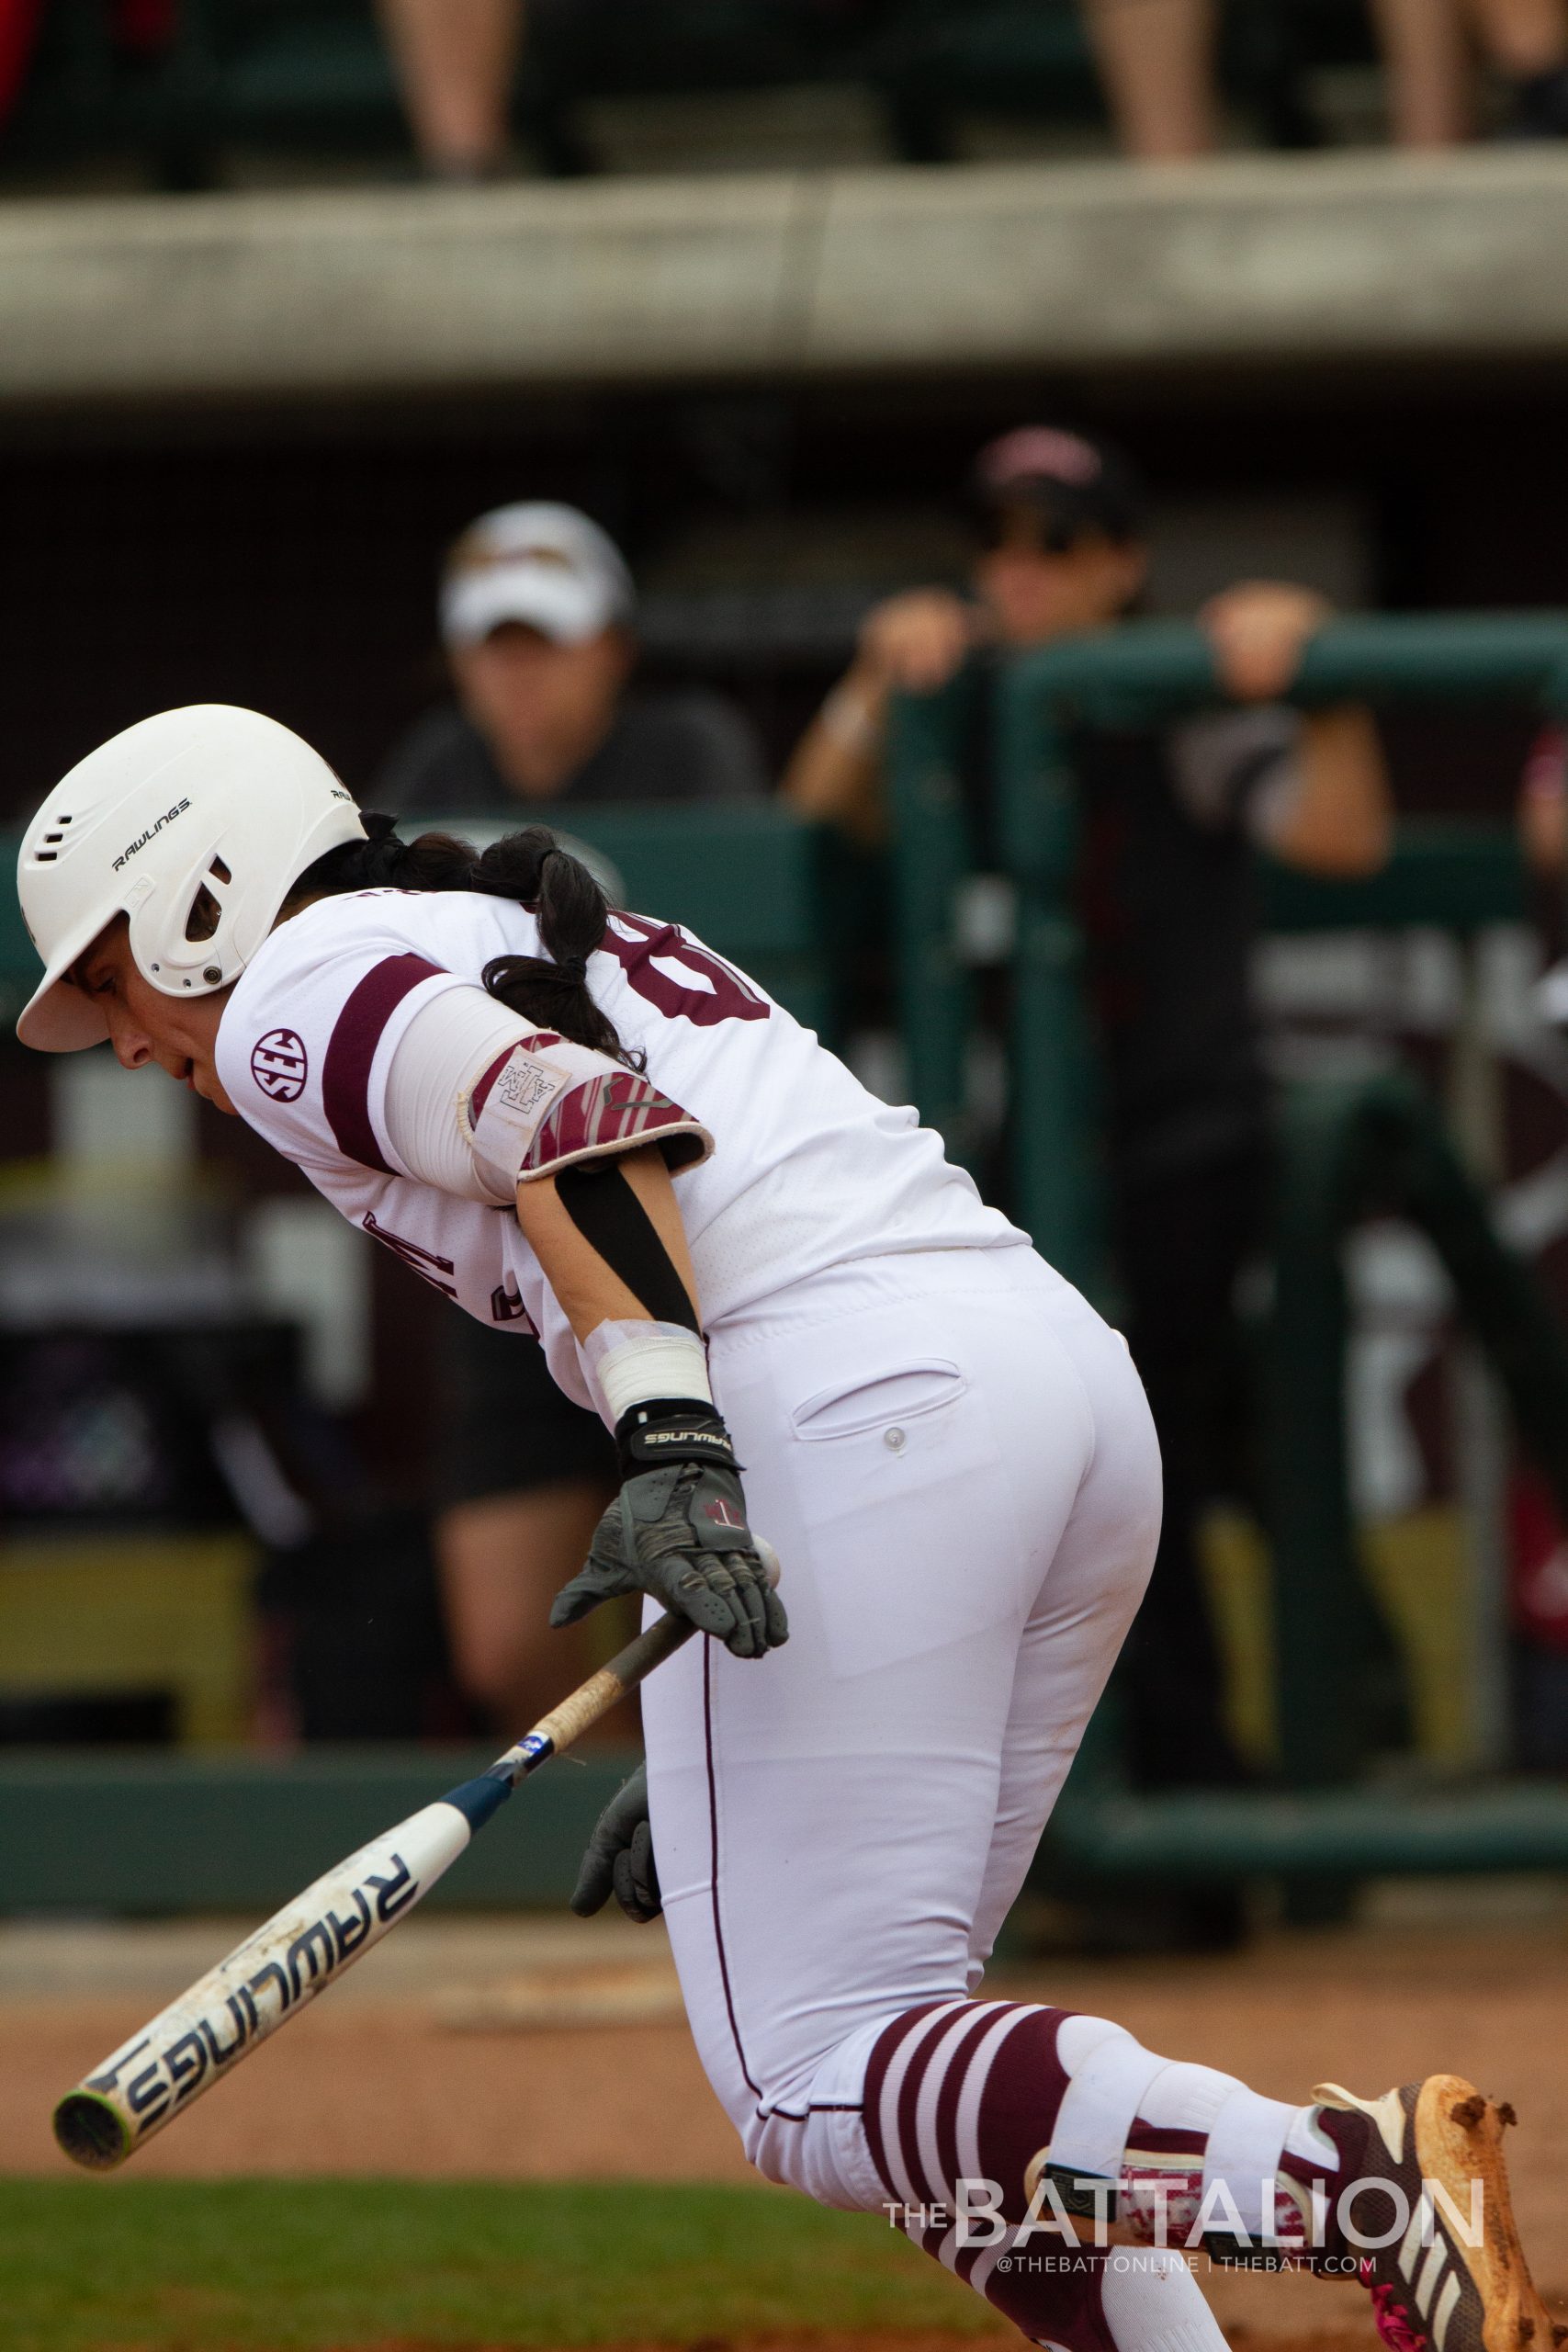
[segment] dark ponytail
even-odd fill
[[[285,904],[286,913],[314,899],[378,888],[421,891],[469,890],[517,901],[536,917],[543,956],[507,955],[491,960],[481,974],[486,991],[533,1023],[605,1054],[627,1066],[640,1067],[640,1057],[626,1051],[613,1024],[594,1001],[587,986],[587,959],[602,944],[610,909],[599,884],[582,862],[559,847],[548,829],[536,824],[503,838],[480,854],[455,836],[429,831],[406,843],[397,836],[394,819],[369,810],[363,813],[367,839],[341,844],[320,858],[297,879]]]

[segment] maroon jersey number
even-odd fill
[[[601,945],[621,964],[630,987],[664,1015],[684,1017],[698,1026],[711,1026],[727,1020],[766,1020],[771,1007],[740,976],[711,952],[683,937],[676,927],[617,910],[615,920],[640,934],[634,941],[622,938],[613,925],[606,928]],[[708,985],[686,986],[654,962],[655,957],[683,967]]]

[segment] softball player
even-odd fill
[[[894,2213],[1033,2339],[1084,2352],[1202,2352],[1223,2341],[1179,2254],[1066,2250],[1098,2202],[1120,2242],[1250,2244],[1359,2276],[1396,2352],[1514,2352],[1550,2329],[1511,2223],[1496,2108],[1446,2075],[1365,2102],[1331,2086],[1290,2107],[1201,2064],[1168,2063],[1107,2019],[976,1997],[985,1963],[1143,1590],[1158,1532],[1160,1468],[1141,1387],[1122,1342],[902,1111],[886,1108],[754,984],[674,926],[608,909],[588,873],[534,828],[478,856],[445,836],[401,843],[296,736],[258,715],[214,706],[152,717],[93,752],[48,797],[23,841],[19,896],[46,974],[17,1025],[24,1042],[57,1052],[109,1041],[127,1068],[154,1065],[258,1130],[346,1216],[480,1322],[542,1343],[554,1378],[615,1431],[622,1489],[551,1615],[560,1624],[633,1589],[705,1632],[644,1692],[648,1766],[600,1824],[578,1899],[664,1913],[704,2066],[759,2170],[829,2205]],[[750,1533],[752,1516],[784,1560],[788,1625]]]

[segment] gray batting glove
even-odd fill
[[[606,1599],[641,1590],[720,1641],[738,1657],[758,1657],[787,1640],[787,1619],[746,1519],[745,1501],[728,1432],[711,1405],[635,1407],[617,1430],[624,1476],[623,1490],[598,1524],[584,1567],[558,1593],[549,1613],[552,1627],[574,1623]]]
[[[646,1766],[641,1764],[604,1810],[591,1838],[570,1900],[570,1909],[581,1917],[596,1915],[613,1894],[622,1910],[633,1920],[645,1924],[660,1916],[662,1904],[651,1839]]]

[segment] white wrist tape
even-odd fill
[[[682,1327],[653,1321],[604,1321],[591,1333],[581,1348],[585,1368],[603,1402],[604,1416],[613,1430],[633,1406],[657,1399],[677,1398],[713,1402],[705,1344],[701,1338]]]

